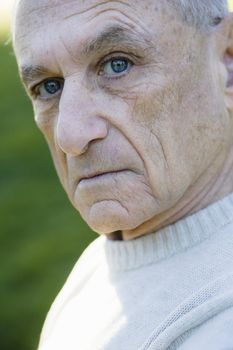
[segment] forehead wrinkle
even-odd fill
[[[130,5],[129,1],[117,0],[110,1],[108,0],[103,0],[103,1],[96,3],[82,11],[76,12],[68,16],[62,18],[56,18],[58,14],[52,12],[54,24],[59,24],[61,20],[64,20],[77,15],[81,13],[86,12],[97,7],[109,4],[113,5],[119,4],[129,7],[131,15],[129,15],[129,11],[124,11],[118,7],[119,8],[113,8],[109,9],[100,8],[95,14],[91,13],[89,19],[89,21],[102,13],[107,11],[110,12],[114,11],[119,12],[119,14],[124,16],[128,20],[124,21],[119,15],[116,19],[121,22],[126,26],[134,29],[135,26],[141,28],[146,34],[151,34],[149,30],[144,25],[134,10],[135,6],[132,6],[132,2]],[[31,35],[37,32],[41,28],[43,28],[45,23],[42,23],[36,19],[39,17],[37,13],[37,18],[33,19],[34,15],[28,23],[28,26],[23,29],[25,30],[17,31],[15,32],[17,41],[23,40],[29,35],[28,28],[32,24],[30,32]],[[37,11],[38,9],[45,10],[51,9],[57,6],[65,6],[70,5],[74,3],[77,4],[77,1],[73,0],[66,2],[67,1],[61,3],[56,1],[55,4],[51,4],[46,6],[42,6],[35,8],[35,5],[33,10]],[[19,17],[21,17],[23,23],[25,23],[25,15],[24,10]],[[27,0],[21,0],[25,4]],[[63,14],[65,15],[66,11],[64,8]],[[113,21],[115,16],[111,15]],[[43,17],[45,18],[46,14],[44,12]],[[48,16],[51,11],[48,11],[47,14]],[[34,4],[34,1],[30,2]],[[71,10],[69,7],[69,13]]]
[[[54,15],[54,9],[57,8],[61,8],[59,7],[65,8],[63,12],[64,14],[65,10],[65,9],[69,9],[72,4],[77,5],[77,0],[73,0],[65,1],[64,0],[58,1],[53,1],[53,3],[50,2],[52,1],[44,0],[45,4],[39,5],[34,1],[29,2],[28,0],[22,0],[18,2],[17,7],[17,11],[19,8],[23,8],[24,16],[27,15],[27,16],[39,11],[43,11],[43,13],[47,10],[52,10]],[[81,14],[82,14],[91,10],[97,8],[106,4],[112,4],[116,3],[117,4],[121,4],[126,6],[132,10],[132,4],[130,4],[126,1],[122,0],[111,0],[113,1],[106,0],[102,0],[90,6],[75,12],[75,13],[66,16],[64,19],[68,19],[76,15]],[[84,3],[84,1],[81,2]]]
[[[97,3],[83,9],[78,10],[77,0],[59,2],[55,1],[55,4],[43,5],[38,5],[36,6],[34,1],[21,0],[18,6],[16,13],[15,18],[19,19],[20,17],[22,23],[25,24],[25,18],[27,18],[27,24],[31,24],[38,23],[38,27],[45,25],[37,20],[41,17],[39,12],[43,12],[43,16],[41,19],[51,15],[54,22],[57,19],[58,24],[62,20],[68,20],[68,19],[79,15],[86,14],[100,7],[100,8],[100,12],[104,12],[104,9],[101,9],[104,5],[109,5],[107,9],[110,10],[109,6],[120,5],[126,6],[127,10],[124,12],[120,10],[119,6],[112,9],[113,10],[118,10],[121,14],[126,15],[130,12],[132,13],[135,7],[131,2],[129,5],[129,1],[119,0],[113,0],[111,1],[107,0],[97,1]],[[27,25],[25,36],[28,32],[28,26]],[[62,12],[60,11],[59,7],[62,7]],[[45,0],[44,2],[48,3],[49,1]],[[68,14],[72,11],[76,11],[70,14]],[[63,13],[63,17],[59,16]],[[56,11],[55,8],[59,8]],[[33,14],[34,12],[37,12],[33,15]],[[29,21],[30,16],[31,20]],[[33,31],[33,27],[31,30]]]
[[[20,0],[17,5],[18,8],[23,7],[24,11],[25,9],[26,15],[30,15],[38,11],[44,11],[52,9],[53,10],[57,7],[64,7],[68,5],[68,4],[63,1],[60,4],[59,1],[54,1],[53,0],[54,4],[51,4],[51,0],[49,5],[48,3],[50,2],[47,0],[43,1],[48,4],[44,5],[37,6],[39,5],[35,1],[31,1],[30,3],[30,5],[28,0]],[[71,0],[73,1],[69,1],[69,5],[75,3],[77,3],[77,0]]]
[[[63,18],[65,19],[69,19],[77,15],[86,13],[87,12],[93,10],[106,4],[110,4],[113,5],[115,3],[124,5],[130,8],[131,11],[133,6],[124,1],[120,0],[116,0],[108,1],[110,0],[106,0],[101,2],[100,2],[80,11],[76,12],[65,17]]]

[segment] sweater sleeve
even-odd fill
[[[204,350],[208,349],[215,350],[233,350],[233,307],[230,307],[219,314],[207,320],[207,321],[195,328],[194,328],[187,332],[171,346],[171,349],[176,348],[180,350],[194,350],[192,349]]]

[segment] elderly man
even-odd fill
[[[161,349],[198,350],[233,349],[233,193],[233,70],[233,18],[228,13],[226,0],[101,0],[20,0],[15,11],[13,30],[13,41],[21,77],[33,104],[36,123],[46,138],[61,182],[72,203],[90,227],[101,235],[86,250],[76,265],[49,312],[41,336],[39,350],[157,350]]]

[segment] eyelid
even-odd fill
[[[105,63],[111,59],[118,58],[122,58],[126,59],[126,58],[131,61],[135,63],[136,64],[141,58],[141,57],[131,52],[117,51],[113,51],[115,52],[110,52],[110,53],[104,56],[104,59],[103,57],[101,61],[100,59],[100,64],[104,64]]]

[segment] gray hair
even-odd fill
[[[195,27],[200,30],[208,31],[212,29],[213,27],[217,25],[227,16],[228,12],[228,0],[168,0],[176,9],[182,17],[186,23]]]

